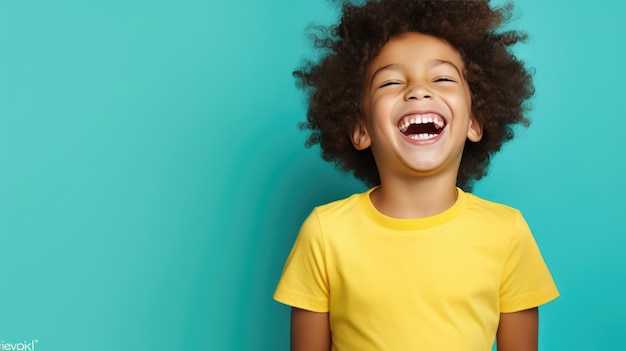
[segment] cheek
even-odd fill
[[[379,114],[388,114],[392,112],[396,104],[394,99],[388,96],[381,96],[376,98],[372,102],[371,107],[372,111],[374,111]]]
[[[462,111],[471,114],[472,108],[471,95],[467,92],[458,92],[454,96],[451,101],[453,101],[455,107],[459,112]]]

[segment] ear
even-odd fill
[[[371,146],[371,139],[368,132],[365,124],[362,118],[359,118],[355,124],[352,132],[350,136],[353,145],[358,151],[364,150]]]
[[[469,121],[469,126],[467,135],[467,139],[471,141],[472,142],[478,142],[482,139],[483,131],[482,127],[478,121],[474,116],[473,114],[472,114]]]

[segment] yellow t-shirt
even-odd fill
[[[316,208],[303,224],[286,264],[274,296],[277,301],[299,308],[317,312],[329,312],[333,350],[417,350],[490,351],[493,344],[501,312],[512,312],[539,306],[556,298],[559,294],[529,229],[519,211],[509,207],[484,200],[458,189],[458,199],[452,207],[440,214],[422,219],[394,219],[379,213],[370,202],[369,191]]]

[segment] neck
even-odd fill
[[[397,218],[421,218],[436,215],[450,208],[457,201],[456,176],[452,179],[430,178],[407,179],[403,180],[385,181],[381,178],[381,185],[371,193],[370,197],[373,204],[378,211],[390,217]]]

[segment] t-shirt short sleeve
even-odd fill
[[[508,257],[505,264],[500,289],[500,308],[503,313],[514,312],[536,307],[546,303],[558,297],[559,293],[537,245],[526,222],[518,212],[508,253]]]
[[[274,294],[274,299],[287,305],[315,312],[329,312],[329,289],[325,257],[325,244],[316,211],[313,211],[303,223],[293,247],[288,257],[280,280]]]

